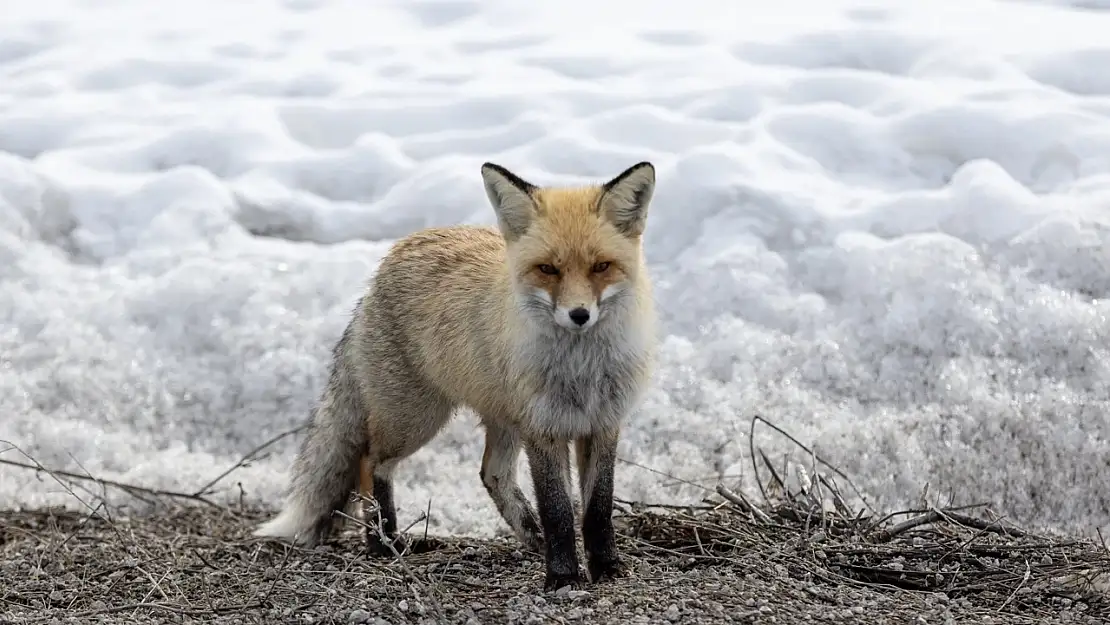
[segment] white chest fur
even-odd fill
[[[649,358],[648,337],[626,329],[597,327],[593,331],[578,335],[560,332],[534,337],[517,352],[518,361],[526,372],[530,396],[525,422],[532,431],[543,435],[568,439],[579,438],[596,431],[615,430],[639,398],[647,379],[646,375]]]

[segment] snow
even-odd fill
[[[931,501],[988,502],[1015,521],[1068,531],[1110,530],[1110,105],[1108,3],[949,0],[871,4],[783,0],[758,7],[704,0],[596,2],[278,0],[180,5],[131,1],[37,0],[6,11],[0,29],[0,435],[47,466],[166,489],[193,491],[267,438],[304,422],[327,373],[328,355],[365,283],[392,240],[422,226],[496,222],[481,187],[479,165],[491,159],[542,185],[604,179],[643,159],[656,163],[658,186],[646,237],[664,336],[654,387],[626,430],[620,454],[630,462],[711,488],[719,476],[742,475],[749,490],[748,426],[756,413],[784,428],[844,471],[880,507],[913,505],[928,484]],[[506,531],[477,478],[482,438],[466,412],[398,470],[397,496],[403,525],[431,504],[433,531],[483,534]],[[270,455],[231,475],[217,496],[280,503],[297,440],[287,440]],[[79,505],[56,481],[0,465],[0,506]],[[618,496],[656,501],[697,500],[700,489],[624,462],[618,468]],[[809,459],[763,426],[756,441],[775,458]],[[0,458],[26,461],[8,449]]]

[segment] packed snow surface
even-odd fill
[[[479,165],[491,159],[542,185],[600,181],[643,159],[655,162],[659,180],[646,238],[661,322],[661,361],[651,392],[624,432],[617,496],[652,501],[695,501],[722,476],[752,490],[747,428],[756,413],[780,426],[849,475],[876,507],[915,505],[927,484],[930,503],[989,501],[1015,521],[1073,531],[1110,529],[1110,19],[1106,3],[951,0],[857,4],[835,1],[753,3],[695,0],[519,2],[515,0],[191,2],[38,0],[6,7],[0,27],[0,436],[45,466],[148,486],[192,492],[268,438],[303,423],[327,375],[329,355],[362,289],[392,241],[422,226],[496,222],[481,187]],[[431,506],[431,531],[488,534],[505,530],[478,479],[482,440],[474,415],[464,411],[435,441],[397,469],[397,495],[403,525]],[[216,496],[280,503],[298,436],[223,481]],[[58,482],[24,469],[0,465],[0,506],[79,505]],[[786,453],[807,468],[811,461],[786,439],[761,426],[756,441],[778,463]],[[26,456],[0,443],[1,459],[27,463]]]

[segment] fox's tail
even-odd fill
[[[350,493],[358,481],[360,459],[368,446],[362,402],[354,375],[344,354],[349,340],[346,331],[335,348],[333,366],[328,384],[312,414],[312,421],[291,470],[291,485],[284,507],[278,515],[257,527],[253,535],[285,539],[299,545],[312,546],[325,537],[332,527],[332,512],[343,509]]]

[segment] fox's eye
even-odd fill
[[[543,273],[549,275],[558,275],[558,269],[550,264],[539,264],[538,269]]]
[[[607,261],[601,262],[595,264],[592,269],[594,273],[600,273],[606,271],[609,267],[611,263]]]

